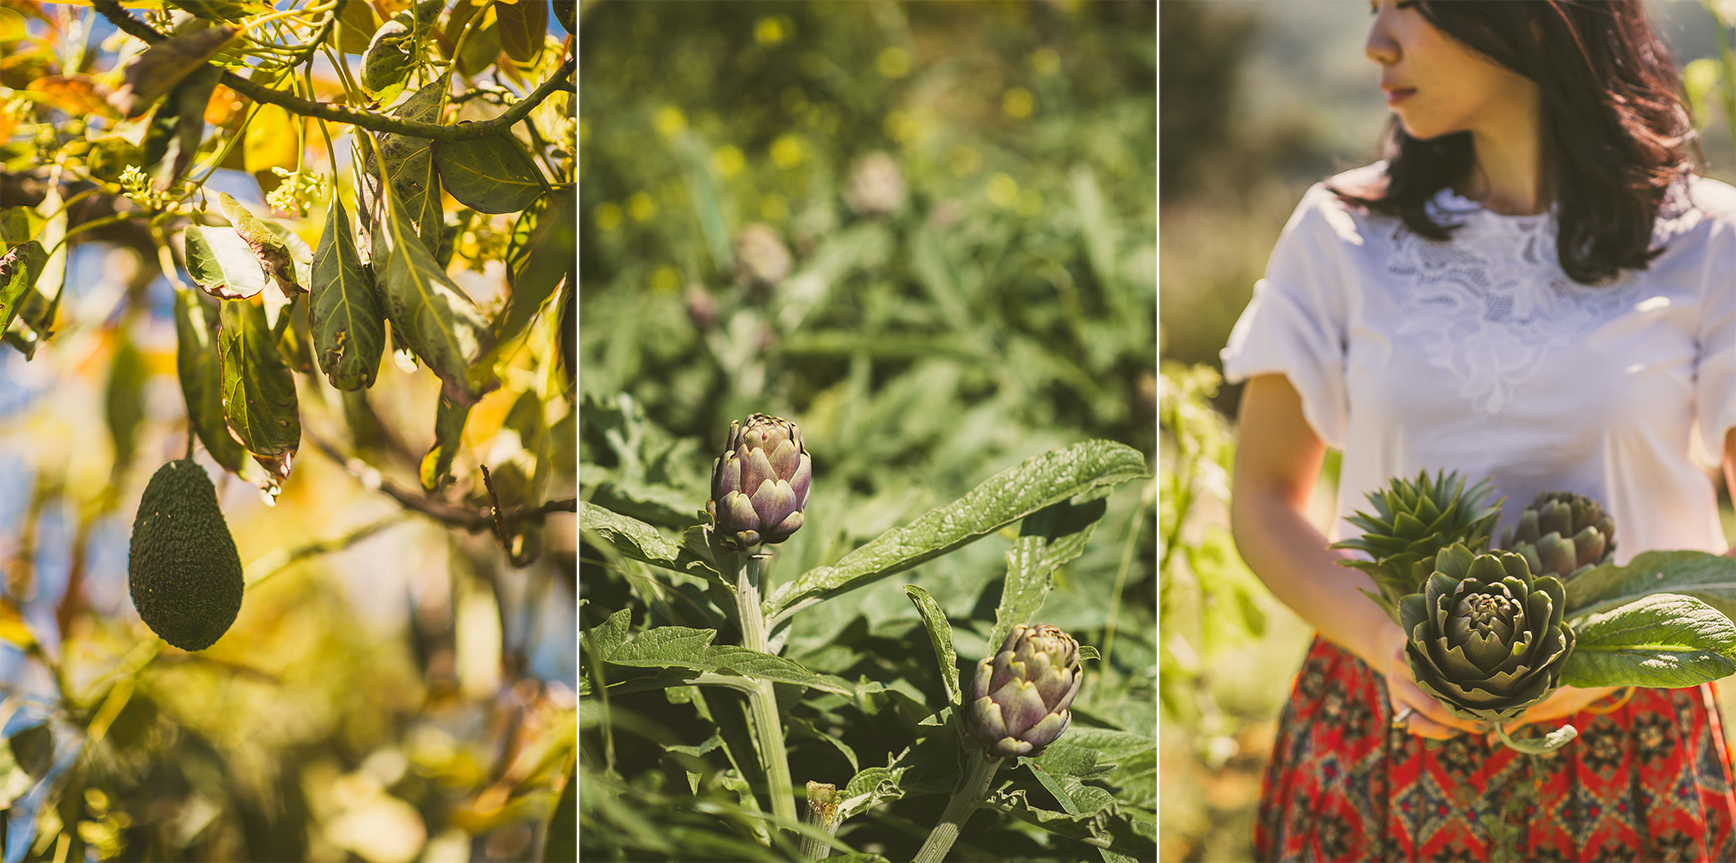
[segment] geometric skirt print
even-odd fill
[[[1626,703],[1600,714],[1597,704],[1565,720],[1579,731],[1578,737],[1554,752],[1530,757],[1480,735],[1462,734],[1448,741],[1432,741],[1390,727],[1392,713],[1383,681],[1358,658],[1316,636],[1280,718],[1273,752],[1263,783],[1254,839],[1256,859],[1270,861],[1727,861],[1736,860],[1736,796],[1732,792],[1731,754],[1710,685],[1681,689],[1636,689]],[[1522,734],[1544,733],[1563,723],[1559,720],[1526,727]]]

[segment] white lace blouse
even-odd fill
[[[1262,279],[1222,353],[1226,378],[1234,383],[1260,373],[1284,373],[1300,395],[1307,422],[1325,443],[1344,451],[1333,539],[1358,533],[1344,517],[1367,506],[1366,493],[1423,468],[1457,470],[1474,482],[1489,476],[1507,502],[1505,527],[1538,492],[1566,489],[1602,502],[1615,519],[1618,563],[1655,548],[1725,552],[1712,481],[1690,455],[1690,437],[1697,423],[1707,453],[1720,454],[1726,432],[1736,424],[1736,188],[1697,177],[1678,188],[1658,218],[1653,242],[1666,248],[1644,271],[1629,271],[1605,286],[1584,286],[1567,277],[1558,263],[1553,215],[1502,216],[1443,189],[1431,206],[1464,225],[1443,243],[1420,238],[1395,219],[1347,205],[1320,183],[1309,190],[1285,227]],[[1352,188],[1385,169],[1378,163],[1337,178]]]

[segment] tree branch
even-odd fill
[[[328,102],[305,100],[283,91],[275,90],[227,71],[223,71],[220,83],[256,101],[280,106],[300,115],[349,124],[377,132],[398,134],[440,141],[455,141],[479,138],[501,131],[524,118],[540,103],[570,79],[575,67],[575,59],[569,56],[550,79],[500,115],[487,120],[449,125],[417,122]],[[92,0],[92,6],[119,29],[150,44],[162,41],[165,36],[127,13],[118,0]]]
[[[402,506],[454,527],[462,528],[473,534],[496,529],[496,513],[476,510],[429,497],[400,485],[360,460],[344,456],[333,444],[309,432],[307,436],[317,449],[360,481],[366,488],[379,491],[395,499]],[[522,522],[542,522],[550,514],[560,512],[576,512],[576,497],[548,501],[533,507],[518,505],[497,513],[501,524],[509,526]]]

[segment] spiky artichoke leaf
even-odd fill
[[[1366,588],[1358,587],[1358,590],[1372,601],[1379,607],[1396,623],[1402,624],[1399,614],[1402,607],[1400,603],[1394,603],[1385,595],[1371,591]]]
[[[1443,516],[1442,508],[1433,496],[1424,496],[1417,502],[1415,517],[1420,521],[1427,524],[1432,528],[1438,524]],[[1446,512],[1450,513],[1457,506],[1457,501],[1450,501],[1447,506]]]

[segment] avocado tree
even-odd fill
[[[575,508],[573,358],[576,264],[575,4],[542,0],[166,0],[0,0],[0,609],[0,800],[3,860],[165,859],[573,859]]]

